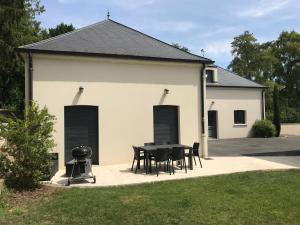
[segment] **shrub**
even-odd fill
[[[7,186],[18,189],[31,189],[37,187],[45,172],[50,170],[50,161],[48,153],[54,146],[54,141],[52,135],[54,123],[54,116],[48,114],[47,108],[40,109],[36,103],[32,103],[31,106],[26,107],[23,119],[15,118],[9,119],[4,123],[0,123],[0,137],[2,137],[6,140],[5,144],[1,146],[0,152],[3,163],[0,165],[5,168],[6,173],[4,175]]]
[[[276,133],[276,129],[274,125],[271,121],[267,120],[258,120],[260,121],[256,121],[252,128],[253,132],[253,136],[256,137],[265,138],[270,137],[274,137]]]

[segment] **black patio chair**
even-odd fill
[[[157,174],[157,177],[159,173],[157,164],[164,163],[164,168],[166,169],[166,165],[165,163],[167,163],[167,168],[170,172],[170,176],[171,175],[170,164],[170,149],[166,148],[158,148],[155,152],[153,156],[153,160],[155,161],[156,170]]]
[[[176,161],[176,162],[180,162],[181,169],[182,171],[184,165],[185,170],[186,174],[187,173],[187,169],[186,165],[185,156],[184,148],[180,147],[173,147],[172,149],[171,156],[172,166],[173,174],[175,173],[174,166],[173,162]]]
[[[144,165],[144,170],[145,168],[145,155],[140,153],[143,153],[143,151],[137,147],[135,146],[133,146],[134,154],[133,162],[132,164],[131,171],[133,171],[133,169],[135,161],[137,161],[136,168],[135,167],[135,172],[136,174],[137,170],[140,166],[140,161],[143,160],[144,162],[143,161]]]
[[[198,142],[194,142],[193,146],[192,150],[193,148],[192,152],[195,165],[196,165],[196,161],[195,156],[196,156],[198,157],[201,168],[202,168],[202,165],[200,157],[200,153],[199,149],[200,145]],[[189,155],[187,152],[185,156],[188,157]]]

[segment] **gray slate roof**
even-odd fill
[[[233,72],[223,68],[217,66],[218,74],[218,83],[207,83],[207,87],[236,87],[255,88],[263,88],[266,87],[259,84],[247,79],[240,76]]]
[[[199,62],[212,63],[211,60],[200,56],[182,51],[166,43],[109,19],[98,23],[52,38],[35,43],[19,47],[18,50],[23,51],[42,52],[46,53],[69,54],[71,53],[76,54],[83,53],[83,54],[121,57],[148,58],[180,61]]]

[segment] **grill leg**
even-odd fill
[[[173,164],[174,161],[172,159],[172,166],[173,174],[175,173],[174,166],[174,162]]]
[[[92,171],[92,167],[91,162],[92,161],[88,160],[88,165],[90,168],[91,176],[94,176]]]
[[[73,178],[73,176],[76,163],[77,165],[76,161],[74,161],[72,169],[71,176],[69,177]]]
[[[135,159],[133,159],[132,168],[131,166],[131,171],[133,171],[133,170]]]

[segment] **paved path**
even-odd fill
[[[215,140],[209,141],[209,146],[210,160],[202,160],[203,168],[200,168],[198,163],[191,172],[189,169],[187,175],[184,171],[177,170],[174,176],[164,172],[160,172],[158,178],[155,173],[150,175],[140,172],[136,174],[130,171],[130,165],[122,164],[123,165],[103,166],[93,166],[93,171],[97,178],[96,184],[92,184],[88,182],[77,184],[72,184],[71,187],[93,187],[102,186],[100,187],[110,186],[136,184],[170,180],[182,179],[205,176],[219,175],[240,172],[260,170],[300,169],[300,155],[296,156],[300,149],[300,136],[287,137],[266,139],[259,139],[251,138],[224,140]],[[60,170],[51,181],[53,185],[64,187],[68,179],[64,175],[65,170]],[[248,157],[250,153],[252,157]],[[271,155],[266,154],[271,152]],[[285,156],[287,155],[294,155],[292,156]]]
[[[255,155],[268,155],[267,153],[273,153],[269,155],[288,156],[300,156],[300,136],[287,136],[289,137],[269,138],[247,138],[235,139],[213,140],[209,140],[209,156],[213,157],[216,156],[237,156],[254,154]]]

